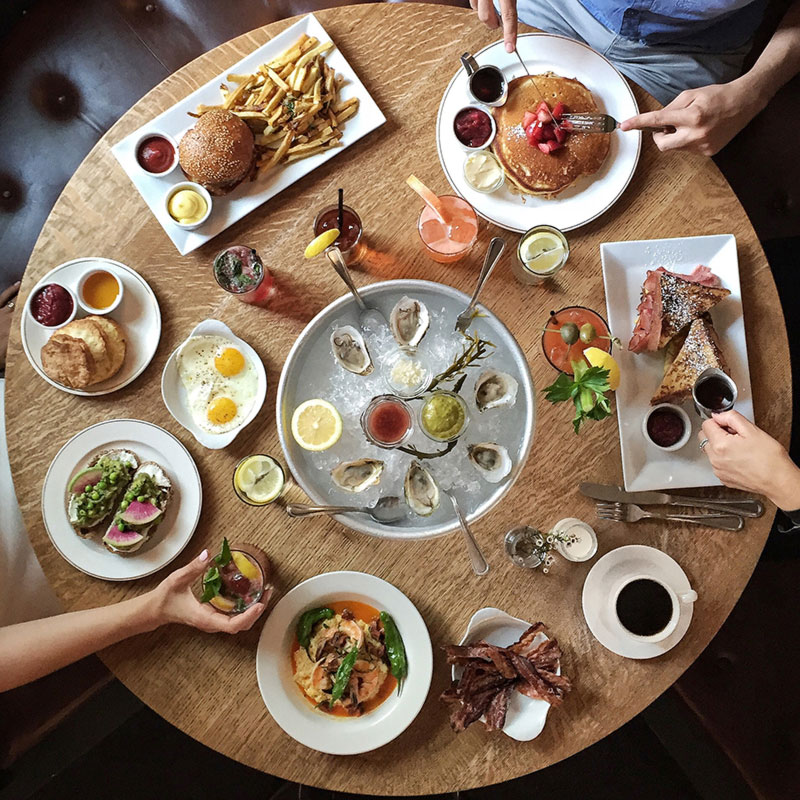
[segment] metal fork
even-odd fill
[[[455,330],[465,335],[475,316],[475,307],[480,293],[489,276],[504,250],[505,246],[505,241],[500,237],[494,237],[491,241],[485,259],[474,293],[467,307],[459,314],[455,326]]]
[[[614,118],[607,114],[586,112],[588,113],[565,113],[562,117],[562,121],[569,122],[573,131],[584,133],[609,133],[618,128],[619,122]],[[674,133],[676,129],[672,126],[649,126],[641,129],[669,133]]]
[[[738,515],[726,514],[658,514],[647,511],[634,504],[603,502],[597,502],[596,506],[598,517],[615,521],[630,522],[637,522],[643,519],[653,519],[686,522],[723,530],[738,531],[744,527],[744,519]]]

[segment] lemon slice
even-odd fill
[[[332,228],[325,231],[313,239],[308,245],[305,250],[304,255],[307,260],[318,255],[334,243],[341,233],[337,228]]]
[[[260,579],[260,570],[251,562],[249,558],[241,552],[233,550],[231,554],[233,560],[239,572],[246,578],[251,581],[255,581]]]
[[[547,231],[540,231],[530,235],[522,244],[520,251],[521,257],[528,269],[536,273],[548,273],[557,268],[564,258],[564,247],[561,240],[553,234]]]
[[[285,481],[283,470],[273,458],[263,455],[254,455],[244,461],[237,469],[234,477],[236,488],[254,503],[261,504],[270,503],[278,497],[283,489]]]
[[[296,408],[291,421],[292,433],[297,443],[305,449],[313,451],[320,451],[328,449],[338,441],[342,433],[343,425],[341,417],[335,407],[327,401],[320,399],[312,399],[304,402]]]
[[[611,390],[616,391],[620,385],[621,379],[621,372],[619,366],[613,357],[608,353],[596,347],[589,347],[584,350],[583,354],[591,366],[600,367],[609,371],[609,385]]]
[[[235,610],[236,606],[235,602],[220,595],[212,597],[208,602],[218,610],[224,613],[231,613]]]

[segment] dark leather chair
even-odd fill
[[[200,0],[5,0],[0,10],[5,31],[0,56],[4,103],[0,114],[0,268],[0,288],[21,275],[41,226],[65,183],[97,140],[138,98],[179,67],[214,46],[251,29],[291,15],[341,4],[335,0],[240,0],[236,3]],[[794,597],[797,560],[767,560],[761,563],[742,600],[709,648],[678,683],[676,688],[759,793],[770,797],[791,797],[800,740],[797,725],[800,714],[792,653],[800,641]],[[800,79],[796,79],[779,92],[767,109],[715,158],[746,209],[762,241],[779,240],[784,266],[779,279],[785,309],[793,312],[798,294],[792,260],[796,249],[790,237],[800,237],[800,158],[796,148],[800,123]],[[773,3],[753,52],[767,39],[788,2]],[[42,717],[55,714],[73,699],[53,697],[51,702],[37,706]],[[450,3],[467,7],[466,0]]]

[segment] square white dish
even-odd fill
[[[739,394],[735,409],[753,421],[753,410],[736,242],[732,234],[721,235],[605,243],[600,246],[608,319],[611,331],[626,345],[633,329],[646,270],[661,267],[680,273],[690,273],[699,263],[708,266],[732,293],[711,310],[711,316]],[[642,420],[650,407],[650,398],[660,384],[663,373],[663,352],[636,354],[623,350],[615,353],[622,375],[622,382],[616,394],[624,484],[626,491],[662,490],[721,485],[712,470],[706,455],[699,450],[696,439],[701,423],[691,400],[683,405],[692,423],[692,436],[686,446],[675,452],[664,452],[647,442],[642,435]]]
[[[359,111],[343,124],[343,135],[340,146],[323,153],[280,166],[263,177],[243,182],[230,194],[214,198],[211,216],[198,230],[186,230],[174,225],[165,208],[164,197],[169,188],[185,179],[180,168],[163,177],[143,174],[136,161],[135,148],[140,137],[148,131],[163,131],[179,142],[184,132],[194,126],[194,119],[187,114],[201,104],[213,105],[221,102],[219,87],[230,73],[250,73],[287,49],[304,33],[325,42],[331,39],[317,19],[310,13],[172,107],[130,134],[112,148],[113,153],[170,239],[182,256],[193,251],[292,184],[384,123],[385,117],[340,51],[336,47],[326,55],[326,63],[345,79],[340,91],[341,99],[359,97]]]

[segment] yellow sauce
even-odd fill
[[[88,276],[82,287],[82,297],[85,303],[95,309],[101,310],[109,308],[117,298],[119,293],[119,287],[116,278],[108,272],[103,270],[98,270]]]
[[[453,395],[442,393],[437,393],[428,398],[423,406],[421,414],[421,423],[426,432],[434,438],[445,441],[454,437],[460,433],[466,421],[466,416],[461,402]]]
[[[502,168],[497,160],[489,151],[478,151],[469,155],[465,162],[464,171],[465,177],[472,187],[483,192],[490,192],[496,189],[503,182],[504,174]]]
[[[194,224],[200,221],[206,213],[208,207],[204,198],[196,191],[189,189],[183,189],[176,192],[169,198],[168,205],[168,210],[171,217],[181,224]]]

